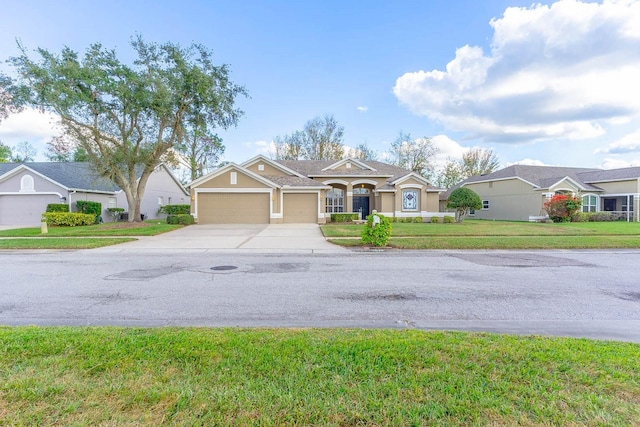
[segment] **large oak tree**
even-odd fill
[[[247,94],[245,88],[230,81],[228,65],[214,65],[211,51],[197,44],[184,47],[171,43],[159,44],[146,42],[139,35],[130,41],[136,56],[132,64],[127,64],[119,60],[114,50],[107,49],[98,43],[90,46],[82,58],[67,46],[58,54],[38,48],[33,59],[22,45],[20,55],[9,60],[17,72],[17,77],[0,76],[0,93],[4,94],[0,113],[16,108],[35,107],[43,111],[51,111],[59,116],[64,134],[85,150],[97,173],[112,180],[125,192],[129,208],[129,219],[140,222],[140,204],[148,179],[156,166],[194,137],[211,137],[214,128],[227,128],[236,124],[242,113],[235,105],[236,97]]]

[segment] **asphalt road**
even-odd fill
[[[295,327],[376,327],[465,330],[586,337],[640,342],[640,251],[499,251],[349,252],[345,254],[253,254],[172,252],[168,251],[151,253],[102,253],[87,251],[0,252],[0,324],[17,325],[254,326]]]

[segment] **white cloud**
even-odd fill
[[[34,109],[26,109],[23,112],[11,115],[7,119],[0,123],[0,140],[15,141],[13,140],[20,139],[18,142],[25,140],[29,141],[33,139],[47,139],[58,134],[55,128],[55,123],[58,121],[55,115],[48,113],[41,113]]]
[[[494,31],[489,55],[478,46],[465,46],[456,50],[454,59],[443,70],[409,72],[397,79],[394,92],[399,101],[415,113],[440,122],[451,128],[491,142],[510,142],[537,141],[559,138],[576,140],[596,137],[604,134],[608,128],[640,117],[640,87],[637,80],[640,73],[640,2],[628,0],[605,0],[601,3],[591,3],[575,0],[561,0],[549,6],[536,4],[528,8],[507,8],[502,17],[490,21]]]
[[[456,161],[462,159],[462,155],[469,149],[462,146],[457,142],[444,135],[437,135],[431,138],[433,144],[438,150],[433,162],[436,168],[442,168],[450,160]]]
[[[526,158],[519,161],[514,162],[510,163],[507,163],[505,167],[508,167],[514,165],[519,165],[540,166],[549,166],[543,162],[539,160]]]
[[[640,159],[630,160],[625,160],[609,158],[605,158],[601,165],[602,168],[607,169],[623,168],[627,167],[640,166]]]
[[[368,107],[366,106],[359,106],[358,105],[357,110],[361,112],[366,112],[368,111]]]
[[[622,154],[634,152],[640,152],[640,130],[625,136],[622,138],[614,142],[609,144],[607,148],[601,149],[597,149],[595,152],[596,154],[601,153]]]

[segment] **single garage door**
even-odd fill
[[[46,211],[47,204],[54,203],[60,203],[60,198],[56,195],[47,195],[30,194],[26,195],[0,195],[0,225],[40,225],[42,213]]]
[[[285,193],[283,199],[283,223],[318,223],[318,209],[317,205],[318,199],[318,195],[315,193],[302,194],[298,193]]]
[[[201,224],[248,223],[246,224],[266,223],[270,222],[270,193],[200,193],[198,196],[198,222]]]

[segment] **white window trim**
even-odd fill
[[[482,209],[480,210],[490,210],[490,201],[488,200],[482,200]],[[486,208],[485,206],[486,203]]]
[[[231,171],[230,174],[230,184],[233,185],[237,185],[237,172],[233,171]]]
[[[416,189],[403,189],[401,195],[402,199],[401,200],[402,211],[409,212],[415,212],[419,211],[419,203],[420,205],[419,193],[421,192]],[[414,193],[416,197],[416,199],[415,203],[416,207],[414,208],[405,208],[405,193],[409,193],[408,192]]]

